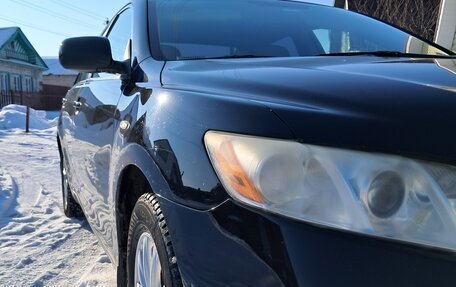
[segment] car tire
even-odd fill
[[[82,210],[80,206],[74,198],[71,191],[68,178],[66,165],[63,159],[61,159],[60,169],[61,169],[62,188],[63,208],[64,213],[67,217],[72,218],[79,218],[84,217],[83,211]]]
[[[141,266],[144,265],[143,269],[149,270],[145,273],[149,276],[149,284],[139,284],[142,286],[146,285],[165,286],[167,287],[182,286],[180,273],[165,219],[157,199],[153,194],[148,193],[141,196],[138,200],[133,210],[129,227],[127,247],[127,278],[128,286],[139,286],[137,283],[141,273]],[[140,259],[148,256],[148,259],[149,265]],[[154,276],[148,275],[156,273],[160,275]],[[147,252],[147,256],[143,253]]]

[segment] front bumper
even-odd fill
[[[243,207],[230,200],[210,211],[196,211],[162,199],[160,203],[167,222],[184,284],[188,286],[361,286],[414,286],[456,286],[456,253],[417,246],[324,228]]]

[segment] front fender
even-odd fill
[[[113,152],[112,159],[112,167],[111,169],[112,173],[110,176],[112,179],[112,186],[115,191],[115,197],[117,203],[123,172],[130,166],[134,166],[142,172],[146,178],[154,193],[161,197],[170,198],[171,196],[171,190],[159,168],[151,156],[144,147],[136,143],[130,143],[117,153],[118,152]]]

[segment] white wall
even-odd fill
[[[42,79],[42,83],[46,85],[51,85],[67,87],[69,88],[73,86],[76,79],[77,75],[44,75]]]
[[[448,49],[452,49],[456,52],[456,0],[442,0],[442,3],[436,38],[436,42],[440,45]]]
[[[41,90],[42,70],[35,68],[22,65],[15,64],[0,60],[0,72],[7,72],[10,76],[10,89],[13,89],[13,80],[12,75],[17,74],[23,76],[30,76],[33,80],[33,86],[36,92]],[[25,83],[23,78],[22,80],[22,86],[25,90]]]
[[[456,31],[454,37],[454,38],[452,46],[452,50],[456,52]]]

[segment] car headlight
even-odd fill
[[[270,139],[209,131],[204,138],[207,150],[213,165],[224,187],[233,198],[245,204],[264,209],[268,211],[308,222],[361,233],[456,250],[456,168],[451,166],[422,162],[401,157],[309,145],[291,141]]]

